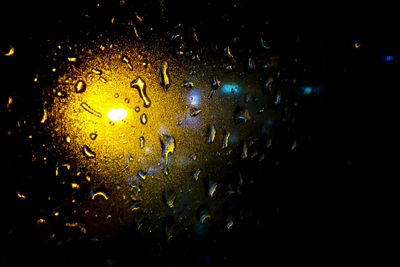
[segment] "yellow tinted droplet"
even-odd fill
[[[134,27],[134,32],[136,37],[140,40],[141,39],[139,35],[136,27]]]
[[[75,189],[78,189],[79,188],[79,184],[75,183],[71,183],[71,187]]]
[[[95,157],[95,153],[86,145],[85,146],[84,144],[83,149],[82,151],[85,156],[89,158],[93,158]]]
[[[17,195],[19,198],[26,199],[26,196],[22,194],[19,192],[17,192]]]
[[[8,98],[7,106],[5,107],[9,108],[10,108],[10,107],[13,102],[13,99],[10,95]]]
[[[140,121],[143,125],[147,123],[147,116],[144,112],[140,117]]]
[[[167,61],[163,61],[159,67],[160,83],[164,90],[168,90],[168,89],[170,86],[170,81],[168,71],[168,63]]]
[[[94,68],[93,67],[91,71],[93,71],[91,72],[97,75],[101,75],[102,73],[102,71],[98,69]]]
[[[100,118],[102,117],[101,113],[98,112],[92,108],[86,103],[82,103],[81,105],[83,109],[95,116]]]
[[[75,84],[75,90],[77,93],[81,93],[85,91],[86,89],[86,85],[84,81],[80,80]]]
[[[10,46],[10,48],[9,52],[5,53],[4,56],[10,56],[14,55],[15,51],[15,48],[12,46]]]
[[[40,224],[45,224],[46,222],[46,220],[42,218],[41,218],[37,220],[37,223]]]
[[[131,81],[133,82],[129,85],[133,88],[137,89],[139,93],[140,98],[144,101],[144,107],[150,107],[151,103],[151,102],[146,93],[146,85],[144,81],[139,77],[133,81]],[[136,107],[135,110],[137,112],[140,110],[139,107]]]
[[[95,199],[96,196],[100,196],[107,200],[108,200],[108,196],[103,192],[101,191],[97,191],[99,192],[93,192],[92,195],[92,199]]]
[[[224,149],[228,147],[229,137],[230,137],[230,133],[229,131],[227,132],[226,133],[224,137],[222,149],[223,147]]]
[[[126,118],[126,117],[128,113],[126,110],[120,107],[116,108],[113,108],[109,110],[107,114],[108,118],[112,121],[120,121]]]
[[[91,140],[95,140],[97,138],[97,134],[95,133],[90,133],[89,137],[90,137]]]
[[[126,63],[129,69],[132,70],[133,70],[133,66],[131,65],[130,60],[127,56],[122,56],[121,61],[122,59],[122,62]]]
[[[77,62],[77,58],[75,57],[69,57],[66,59],[70,62]]]
[[[68,136],[66,136],[65,139],[66,142],[69,143],[71,142],[71,138]]]

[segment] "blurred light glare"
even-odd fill
[[[107,115],[110,120],[115,121],[120,121],[126,118],[126,117],[128,113],[126,110],[120,107],[116,108],[113,108],[108,111]]]

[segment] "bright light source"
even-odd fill
[[[108,118],[112,120],[113,121],[120,121],[127,117],[128,112],[124,109],[120,107],[117,108],[113,108],[109,110],[107,114]]]

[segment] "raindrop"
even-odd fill
[[[183,84],[184,87],[192,89],[194,86],[193,82],[189,81],[184,82],[184,86]]]
[[[76,93],[83,93],[86,89],[86,85],[84,81],[80,80],[75,84],[75,89]]]
[[[216,77],[218,76],[214,76],[211,83],[212,87],[213,91],[214,90],[218,89],[221,85],[221,81]]]
[[[147,172],[141,171],[143,170],[139,170],[137,173],[137,178],[143,181],[144,180],[145,180],[147,176]]]
[[[192,160],[195,161],[197,160],[197,155],[194,153],[192,156]]]
[[[249,69],[251,70],[255,70],[255,64],[253,58],[249,57],[248,64]]]
[[[210,220],[211,216],[207,207],[199,207],[199,209],[198,214],[200,223],[205,224],[203,223],[207,223]]]
[[[96,156],[94,152],[86,145],[84,145],[82,151],[84,155],[88,158],[94,158]]]
[[[147,122],[147,116],[144,112],[140,117],[140,121],[144,126]]]
[[[98,135],[95,133],[90,133],[89,137],[90,137],[91,140],[95,140],[96,139]]]
[[[238,123],[242,121],[244,121],[246,123],[251,117],[248,110],[247,109],[243,109],[238,107],[237,109],[236,107],[234,118],[235,118],[235,122]]]
[[[234,224],[234,219],[232,217],[228,217],[226,221],[226,229],[229,230],[231,229]]]
[[[224,53],[235,62],[234,56],[232,54],[230,50],[230,47],[229,46],[224,49]]]
[[[208,141],[206,141],[210,144],[212,144],[214,142],[216,134],[216,129],[214,125],[210,125],[209,128],[209,134]]]
[[[10,50],[6,53],[2,55],[6,56],[10,56],[14,55],[15,51],[15,48],[12,46],[10,46]]]
[[[68,136],[67,137],[66,135],[65,140],[68,144],[71,142],[71,138]]]
[[[58,91],[56,94],[57,97],[62,98],[67,98],[68,96],[66,92],[62,91]]]
[[[130,101],[128,98],[125,98],[125,102],[128,104]]]
[[[139,107],[135,107],[135,112],[139,112],[140,110],[140,108]]]
[[[142,136],[139,137],[140,144],[140,148],[143,149],[145,145],[145,138]]]
[[[96,188],[98,189],[91,190],[90,193],[91,198],[93,199],[101,197],[105,199],[106,200],[107,200],[109,199],[109,195],[108,191],[103,188]]]
[[[202,110],[197,108],[192,108],[194,109],[191,109],[190,117],[191,115],[191,117],[195,117],[202,112]]]
[[[130,86],[137,89],[139,93],[140,98],[144,101],[144,107],[150,107],[151,103],[151,102],[146,93],[146,85],[144,81],[139,77],[138,78],[131,82]],[[136,107],[135,110],[136,112]]]
[[[214,183],[211,184],[208,191],[208,195],[212,198],[213,197],[215,192],[218,185],[215,181]]]
[[[119,96],[118,92],[117,94],[116,92],[114,95],[115,98],[118,98]]]
[[[91,114],[97,117],[101,118],[102,116],[103,115],[92,108],[86,103],[81,103],[82,108]]]
[[[167,61],[163,61],[160,65],[159,67],[160,83],[162,87],[163,87],[166,92],[170,86],[170,80],[168,72],[168,63]]]
[[[101,75],[102,73],[102,71],[96,68],[92,68],[91,71],[93,73],[97,75]]]
[[[231,133],[228,131],[226,131],[224,136],[222,148],[224,149],[228,148],[229,136],[230,138]]]
[[[169,163],[168,158],[169,154],[173,154],[175,150],[176,146],[175,138],[173,136],[169,136],[163,135],[164,136],[160,137],[160,141],[162,146],[162,157],[164,158],[165,162],[165,169],[164,174],[167,175],[169,174],[168,165]]]
[[[196,182],[199,178],[200,172],[200,168],[199,168],[194,172],[193,177]]]
[[[242,159],[246,159],[248,156],[248,146],[246,141],[244,141],[242,151],[241,157]]]
[[[40,122],[41,123],[45,123],[47,119],[48,115],[47,117],[47,110],[45,109],[43,109],[43,116]]]
[[[122,62],[126,63],[128,67],[131,71],[133,70],[133,66],[131,64],[130,60],[127,56],[123,55],[121,58]]]
[[[164,190],[162,196],[163,201],[167,207],[168,206],[169,208],[173,208],[175,204],[176,194],[175,192],[171,192],[168,190]]]
[[[275,104],[278,105],[281,101],[281,94],[282,93],[278,92],[275,99]]]

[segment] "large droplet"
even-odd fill
[[[143,149],[145,145],[145,138],[142,136],[139,137],[140,144],[140,148]]]
[[[143,115],[142,113],[140,117],[140,121],[144,126],[147,122],[147,116],[144,112]]]
[[[202,110],[197,108],[192,108],[194,109],[191,109],[190,117],[191,115],[191,117],[195,117],[202,112]]]
[[[81,105],[83,109],[90,113],[91,114],[97,117],[101,118],[102,116],[102,114],[92,108],[86,103],[82,103]]]
[[[140,98],[144,101],[144,107],[150,107],[151,103],[151,102],[146,93],[146,85],[144,81],[139,77],[138,78],[131,82],[130,86],[137,89],[139,93]]]
[[[86,145],[84,145],[82,151],[84,155],[88,158],[94,158],[96,156],[94,152]]]
[[[86,89],[86,85],[84,81],[80,80],[75,84],[75,90],[77,93],[81,93],[85,91]]]
[[[216,129],[214,125],[210,125],[209,130],[209,134],[208,141],[206,141],[210,144],[212,144],[214,142],[216,134]]]
[[[229,136],[230,138],[231,133],[228,131],[226,131],[224,136],[222,148],[224,149],[228,148]]]
[[[175,150],[176,145],[175,143],[175,139],[173,136],[169,136],[163,135],[160,139],[162,147],[162,157],[164,158],[165,164],[165,169],[164,174],[167,175],[169,174],[168,165],[169,163],[168,158],[169,154],[173,154]]]
[[[237,108],[234,113],[235,122],[237,123],[242,122],[242,121],[246,123],[251,117],[248,110],[247,109]]]
[[[96,139],[98,135],[95,133],[90,133],[89,137],[90,137],[91,140],[95,140]]]
[[[170,86],[170,80],[168,72],[168,63],[167,61],[163,61],[160,65],[159,67],[160,83],[162,87],[163,87],[166,92]]]
[[[196,182],[199,178],[200,172],[200,168],[199,168],[194,172],[193,177]]]
[[[248,146],[246,141],[244,141],[242,151],[241,157],[242,159],[246,159],[248,156]]]
[[[211,184],[209,188],[208,194],[211,198],[213,197],[215,192],[218,185],[215,181],[214,183]]]
[[[109,195],[108,191],[102,188],[96,188],[98,189],[91,190],[90,193],[91,198],[94,199],[98,197],[103,198],[108,201]]]

